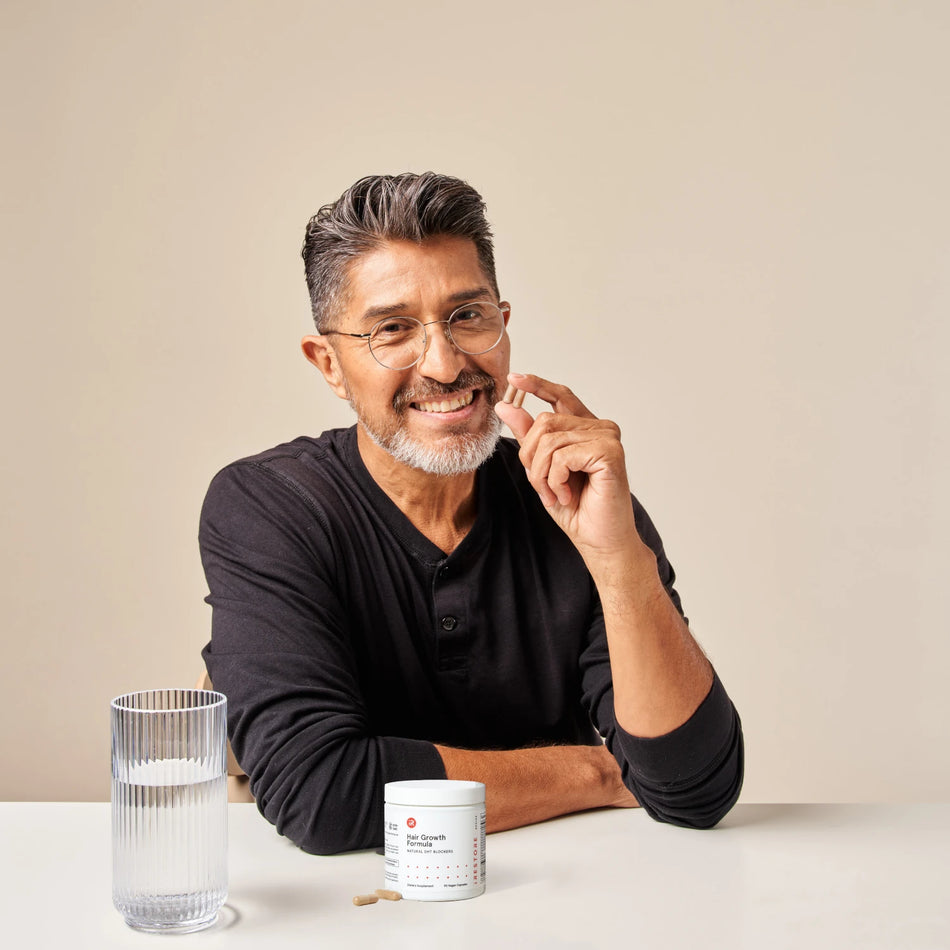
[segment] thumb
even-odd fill
[[[534,423],[533,417],[524,409],[505,402],[497,402],[494,408],[497,415],[509,428],[517,439],[521,441]]]

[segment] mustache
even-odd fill
[[[429,385],[404,388],[397,391],[393,398],[392,405],[397,412],[404,412],[415,402],[434,400],[472,389],[482,390],[491,403],[495,401],[496,384],[494,379],[489,374],[479,371],[463,371],[451,384],[433,383]]]

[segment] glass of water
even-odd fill
[[[227,895],[226,697],[218,692],[192,689],[166,689],[127,693],[111,702],[112,783],[113,903],[131,927],[143,931],[184,933],[202,929],[214,923]]]

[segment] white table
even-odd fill
[[[110,812],[108,803],[0,803],[0,906],[3,912],[3,945],[12,948],[183,948],[405,948],[540,948],[617,947],[844,950],[947,950],[950,940],[950,805],[738,805],[716,830],[702,833],[655,824],[642,812],[608,810],[574,816],[488,837],[487,893],[472,900],[445,903],[401,902],[354,907],[350,898],[383,886],[383,859],[371,851],[327,858],[307,855],[279,836],[252,805],[230,805],[230,896],[218,924],[208,931],[184,936],[149,936],[129,930],[111,904]]]

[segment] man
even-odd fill
[[[463,181],[430,174],[365,177],[309,221],[303,252],[317,333],[302,340],[304,355],[357,414],[356,426],[294,441],[227,467],[211,484],[202,514],[200,540],[213,611],[212,640],[203,653],[214,685],[228,695],[231,743],[263,814],[304,850],[321,853],[377,846],[382,840],[383,785],[388,781],[445,777],[485,782],[489,832],[595,807],[642,805],[653,818],[687,826],[712,827],[736,801],[742,780],[742,733],[737,714],[709,663],[689,632],[659,534],[629,490],[618,426],[594,417],[569,389],[536,376],[509,375],[508,304],[499,298],[489,229],[480,196]],[[534,418],[521,407],[500,401],[509,383],[552,407]],[[503,422],[516,438],[500,438]]]

